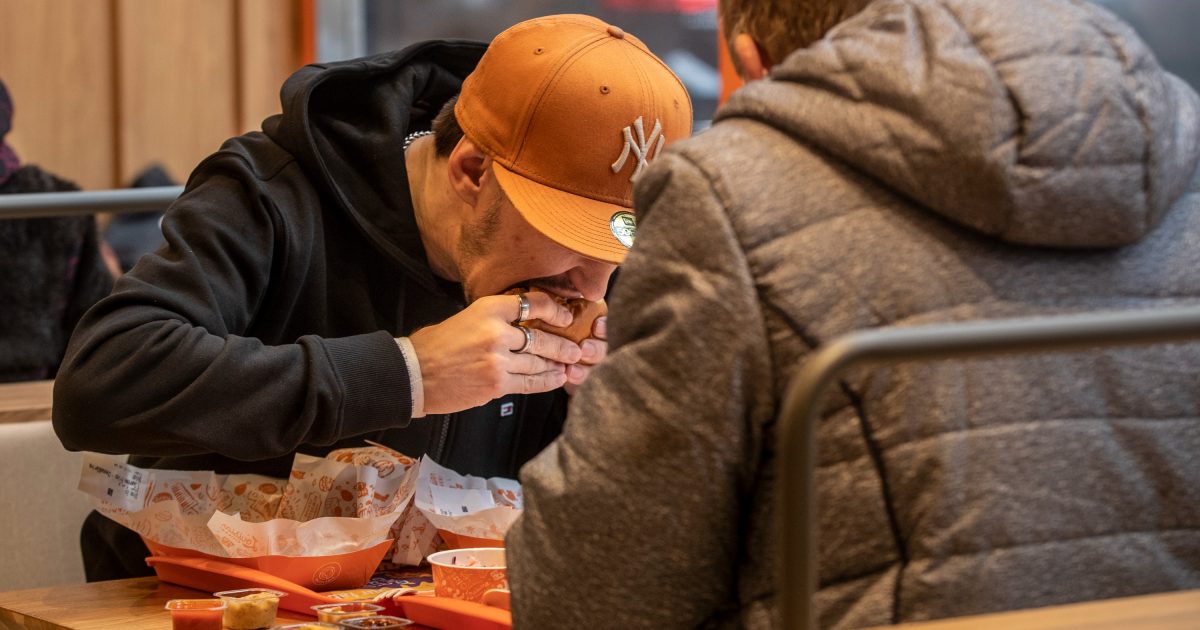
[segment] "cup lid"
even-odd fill
[[[374,615],[376,616],[361,617],[339,622],[345,628],[365,628],[385,630],[413,625],[413,621],[405,618],[383,615]]]
[[[226,602],[220,599],[173,599],[166,603],[164,608],[168,610],[181,610],[204,611],[209,610],[216,611],[225,609],[227,605]]]
[[[244,589],[229,590],[213,593],[214,597],[229,598],[241,598],[258,594],[270,594],[279,597],[283,597],[288,594],[279,590],[264,588],[246,588]]]

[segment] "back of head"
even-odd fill
[[[739,34],[747,34],[759,44],[770,59],[779,62],[795,50],[806,47],[823,37],[830,29],[860,12],[872,0],[719,0],[719,13],[722,17],[724,30],[729,41]],[[737,54],[731,56],[737,64]]]

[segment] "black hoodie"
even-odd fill
[[[448,468],[475,475],[515,477],[519,467],[559,433],[567,404],[564,393],[506,397],[470,411],[410,421],[410,378],[394,338],[449,317],[465,307],[461,286],[435,277],[429,268],[413,214],[402,147],[405,134],[425,128],[477,62],[486,46],[461,40],[418,44],[403,51],[338,63],[307,66],[288,79],[281,92],[283,113],[264,120],[263,130],[232,139],[199,165],[163,221],[166,248],[145,257],[84,317],[72,338],[55,386],[54,425],[66,448],[135,455],[130,462],[142,466],[286,476],[295,451],[317,454],[374,440],[415,456],[428,453]],[[134,545],[120,561],[135,567],[144,551]],[[103,536],[109,546],[130,546],[111,531]],[[113,577],[116,573],[89,572],[89,577]]]

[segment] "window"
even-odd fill
[[[1153,51],[1164,68],[1190,83],[1193,88],[1200,89],[1200,2],[1175,0],[1097,0],[1097,3],[1111,10],[1133,26]]]
[[[717,64],[716,0],[319,0],[318,56],[324,61],[400,49],[422,40],[444,38],[459,38],[487,41],[508,27],[526,19],[555,13],[584,13],[618,26],[639,38],[680,77],[692,98],[697,130],[707,127],[716,107],[720,86]]]

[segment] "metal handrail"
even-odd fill
[[[147,212],[164,210],[184,191],[182,186],[110,190],[36,193],[0,195],[0,219],[24,219],[63,216],[87,215],[103,212],[118,214]]]
[[[780,419],[778,474],[780,489],[777,521],[781,537],[779,596],[784,628],[817,629],[817,613],[813,599],[817,586],[817,495],[814,485],[817,413],[823,392],[843,372],[858,365],[884,365],[898,362],[1070,350],[1200,340],[1200,307],[1190,306],[1149,310],[990,321],[869,330],[840,337],[810,356],[788,386]],[[802,527],[788,527],[789,523],[800,523]]]

